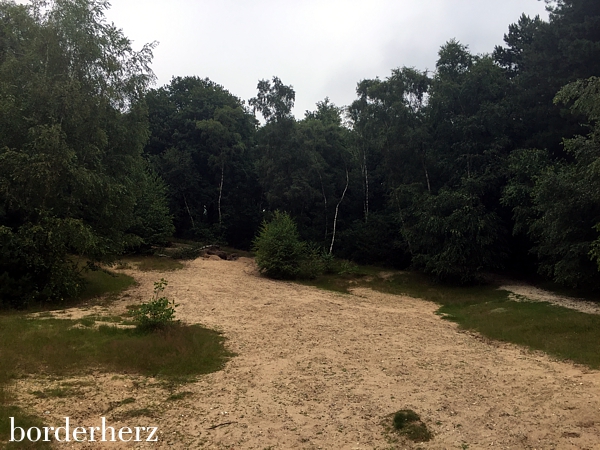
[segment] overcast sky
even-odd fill
[[[278,76],[284,84],[292,85],[296,92],[295,116],[302,119],[305,110],[314,110],[316,102],[328,96],[337,106],[349,105],[355,98],[355,88],[358,81],[367,78],[387,78],[393,68],[405,66],[434,70],[438,49],[449,39],[456,38],[474,53],[490,53],[496,45],[501,44],[509,24],[516,22],[522,13],[547,18],[544,1],[532,0],[170,0],[111,0],[112,7],[107,13],[108,20],[114,22],[133,42],[137,50],[146,42],[160,42],[154,53],[153,69],[158,78],[157,86],[167,84],[173,76],[192,76],[207,77],[223,86],[233,94],[246,101],[256,95],[257,80]]]

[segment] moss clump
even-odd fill
[[[414,442],[426,442],[432,439],[432,435],[425,424],[421,420],[418,414],[412,410],[408,409],[400,410],[394,414],[393,421],[393,426],[396,431]]]

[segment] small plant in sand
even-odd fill
[[[168,283],[163,277],[161,280],[154,283],[154,294],[152,299],[146,303],[142,303],[138,309],[133,312],[133,320],[136,326],[140,331],[147,332],[163,329],[175,323],[175,309],[178,305],[166,297],[161,295]]]
[[[415,442],[428,442],[432,437],[432,435],[425,424],[421,420],[419,416],[415,411],[408,409],[396,411],[393,417],[393,428],[399,433],[406,436],[409,439]]]

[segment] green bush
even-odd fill
[[[147,303],[143,303],[133,314],[133,320],[136,326],[140,331],[147,332],[166,328],[170,325],[174,324],[175,312],[175,308],[177,305],[166,297],[160,296],[168,282],[163,277],[161,280],[154,283],[154,297]]]
[[[301,265],[305,252],[305,245],[300,240],[296,224],[290,216],[285,212],[275,211],[273,219],[269,222],[263,222],[258,234],[253,243],[253,249],[256,255],[256,261],[259,268],[260,272],[271,278],[280,279],[293,279],[299,276],[301,269]]]
[[[324,273],[326,271],[327,265],[330,261],[329,254],[324,252],[324,250],[319,246],[313,243],[304,245],[304,253],[300,262],[299,278],[308,279],[313,279]]]

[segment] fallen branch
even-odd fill
[[[208,428],[208,430],[212,430],[223,426],[227,426],[228,425],[238,423],[236,422],[226,422],[222,423],[219,424],[215,425],[214,425]]]

